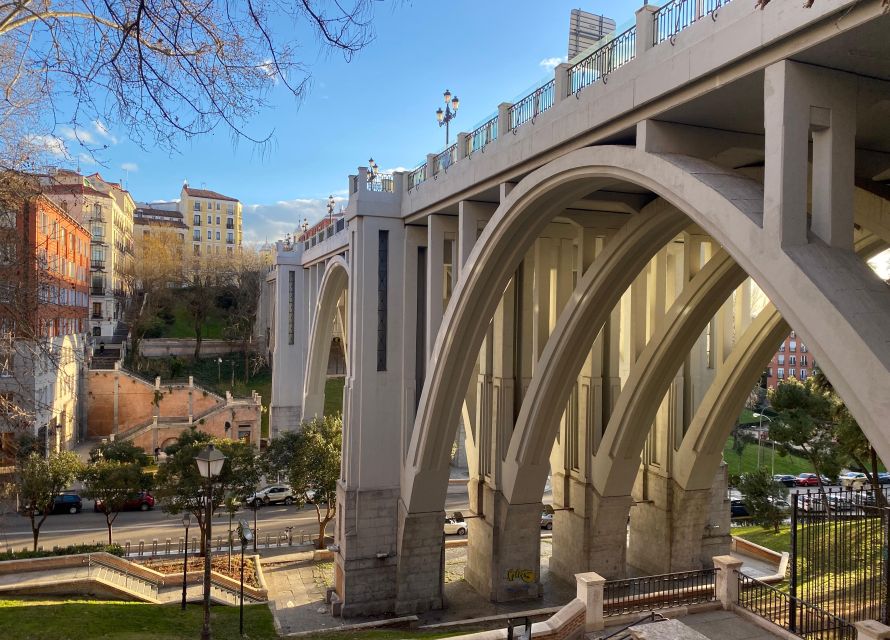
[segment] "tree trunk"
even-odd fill
[[[39,530],[38,528],[34,528],[32,524],[33,546],[33,551],[36,552],[38,548],[38,544]]]
[[[199,360],[202,341],[202,336],[201,325],[196,321],[195,326],[194,324],[196,339],[194,358],[195,360]]]
[[[875,448],[874,447],[870,447],[871,478],[870,478],[875,498],[875,506],[882,508],[887,507],[887,501],[882,490],[881,491],[878,473],[878,460]]]

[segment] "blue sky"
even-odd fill
[[[566,55],[570,9],[577,7],[614,18],[618,24],[629,23],[641,2],[610,0],[581,3],[577,0],[457,0],[446,2],[396,0],[376,4],[373,42],[348,63],[338,54],[319,54],[316,42],[306,42],[304,61],[311,65],[312,85],[302,104],[296,106],[291,95],[276,88],[270,97],[273,106],[247,126],[251,131],[264,132],[274,128],[274,142],[263,155],[250,144],[233,145],[231,134],[223,129],[183,145],[177,154],[142,149],[127,140],[126,132],[111,128],[106,137],[110,144],[99,166],[81,165],[83,171],[99,170],[107,179],[123,179],[137,201],[176,199],[183,180],[239,198],[245,205],[244,225],[246,240],[272,240],[295,228],[304,216],[319,219],[329,194],[345,195],[347,176],[373,156],[382,169],[413,167],[444,146],[444,129],[437,127],[434,111],[443,103],[442,92],[447,88],[462,99],[459,114],[451,133],[468,130],[494,112],[499,102],[514,100],[552,73],[544,62]],[[71,154],[77,156],[76,142],[68,142]]]

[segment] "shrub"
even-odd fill
[[[41,550],[35,551],[29,550],[0,552],[0,561],[37,558],[63,556],[90,553],[105,552],[120,557],[124,557],[124,548],[120,545],[83,544],[79,545],[70,545],[66,547],[55,547],[51,550]]]

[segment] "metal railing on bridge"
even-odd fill
[[[653,46],[669,39],[673,43],[675,38],[678,33],[703,17],[708,16],[714,17],[717,10],[731,1],[729,0],[672,0],[659,8],[654,15]]]
[[[533,123],[537,115],[547,110],[553,106],[555,101],[555,80],[551,80],[542,86],[536,89],[531,93],[512,105],[508,111],[509,115],[510,129],[514,131],[523,124],[530,121]]]
[[[706,569],[643,577],[608,581],[604,585],[604,613],[606,617],[638,612],[651,611],[685,605],[716,601],[716,568]]]
[[[383,192],[392,193],[394,190],[393,174],[375,174],[374,178],[368,181],[367,185],[368,191],[377,192]]]
[[[550,109],[558,101],[572,94],[578,94],[582,89],[608,77],[613,72],[636,58],[638,45],[637,38],[637,26],[635,25],[608,39],[586,56],[573,64],[567,70],[567,95],[557,95],[557,89],[560,85],[555,79],[547,82],[511,105],[507,111],[508,120],[506,129],[514,132],[529,121],[533,123],[538,115]],[[653,14],[652,42],[642,48],[648,48],[666,40],[673,42],[677,34],[706,15],[716,19],[717,10],[728,4],[732,0],[670,0]],[[455,143],[436,155],[432,168],[425,162],[408,174],[407,187],[409,191],[445,170],[460,159],[481,151],[498,137],[499,116],[495,115],[465,136],[465,147],[459,148]]]

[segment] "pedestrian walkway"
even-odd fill
[[[730,611],[714,610],[684,616],[676,619],[681,623],[710,640],[774,640],[780,637]],[[587,640],[597,640],[607,637],[616,631],[616,627],[607,627],[603,630],[586,634]],[[651,625],[656,626],[664,623],[654,622]],[[653,633],[651,637],[659,637]],[[660,636],[664,637],[677,637],[675,636]],[[641,613],[640,618],[646,615]]]

